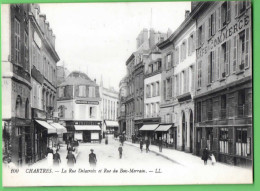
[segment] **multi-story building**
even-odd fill
[[[33,154],[32,142],[33,132],[31,125],[31,102],[30,98],[31,84],[31,71],[29,61],[29,18],[30,4],[19,4],[6,5],[1,5],[1,11],[6,15],[1,17],[1,21],[2,25],[1,29],[2,43],[2,67],[2,112],[3,144],[3,161],[8,161],[20,165],[31,162]]]
[[[65,81],[66,77],[70,74],[69,70],[63,65],[59,65],[61,66],[57,66],[57,85],[58,85]]]
[[[124,132],[126,132],[126,107],[125,103],[127,94],[127,85],[126,78],[124,78],[120,81],[119,88],[119,96],[118,113],[118,117],[119,129],[119,133],[122,134]]]
[[[58,85],[58,91],[57,106],[59,114],[59,119],[64,122],[67,129],[67,137],[63,137],[66,139],[76,139],[85,142],[99,141],[101,134],[101,128],[102,124],[100,104],[101,100],[99,92],[99,87],[96,83],[96,80],[91,80],[85,73],[74,71],[66,78],[64,82]]]
[[[109,134],[113,134],[117,132],[119,127],[117,120],[118,99],[118,92],[113,89],[115,88],[109,87],[111,88],[106,88],[103,86],[103,82],[101,79],[100,86],[100,90],[101,103],[100,105],[101,109],[102,129],[102,133],[104,134],[105,132]]]
[[[48,22],[45,15],[40,13],[40,8],[38,4],[30,4],[29,21],[29,33],[28,37],[29,45],[29,60],[31,68],[31,81],[32,87],[31,96],[32,120],[32,125],[34,129],[34,159],[37,160],[44,158],[46,155],[47,147],[52,147],[56,138],[56,130],[51,127],[47,122],[47,120],[53,120],[53,113],[56,109],[56,98],[57,72],[56,65],[59,60],[59,57],[55,49],[55,36],[52,31]]]
[[[195,95],[195,125],[196,129],[195,136],[195,152],[197,155],[201,154],[201,150],[206,147],[215,154],[217,161],[238,165],[245,165],[252,164],[253,155],[252,102],[252,22],[251,1],[223,1],[219,2],[203,2],[198,5],[200,9],[196,19],[197,27],[197,58]]]

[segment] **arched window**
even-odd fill
[[[28,119],[29,117],[29,102],[28,97],[25,104],[25,118]]]
[[[22,115],[21,116],[22,108],[22,100],[20,96],[18,95],[16,100],[16,104],[15,109],[16,117],[21,117]]]

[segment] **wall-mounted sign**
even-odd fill
[[[97,101],[92,101],[80,100],[76,100],[76,104],[86,104],[95,105],[99,105],[99,102]]]
[[[42,44],[41,40],[38,34],[36,33],[38,32],[34,32],[33,38],[35,43],[36,43],[39,48],[41,48]]]

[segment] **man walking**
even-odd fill
[[[69,152],[66,158],[67,160],[67,165],[71,167],[73,167],[76,162],[76,159],[73,153],[71,152],[73,151],[69,151]]]
[[[89,150],[92,152],[89,154],[89,162],[91,167],[95,167],[96,166],[97,158],[96,160],[96,155],[94,154],[94,150],[93,149]]]
[[[209,157],[209,152],[207,146],[204,150],[203,148],[202,159],[204,161],[204,165],[207,165],[207,161]]]
[[[159,146],[159,152],[162,152],[162,148],[163,142],[161,136],[159,139],[159,144],[158,142]]]
[[[141,137],[140,142],[140,149],[142,153],[143,147],[143,141]]]
[[[150,145],[149,139],[147,139],[146,142],[146,153],[150,151],[149,149],[149,145]]]
[[[122,153],[123,151],[121,143],[118,149],[119,153],[119,157],[121,160],[122,156]]]
[[[58,149],[57,149],[55,154],[53,154],[53,162],[54,166],[59,166],[60,162],[61,164],[60,154],[58,153]]]

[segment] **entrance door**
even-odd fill
[[[196,144],[196,155],[199,156],[200,156],[200,153],[202,145],[202,128],[197,128],[196,135],[196,141],[197,139]]]
[[[182,118],[182,151],[186,150],[185,149],[186,134],[185,119],[185,114],[183,111]]]
[[[190,152],[193,153],[193,114],[191,110],[190,113]]]
[[[206,137],[208,150],[212,151],[213,139],[213,128],[206,128]]]
[[[90,131],[83,131],[83,142],[91,142],[91,135]]]

